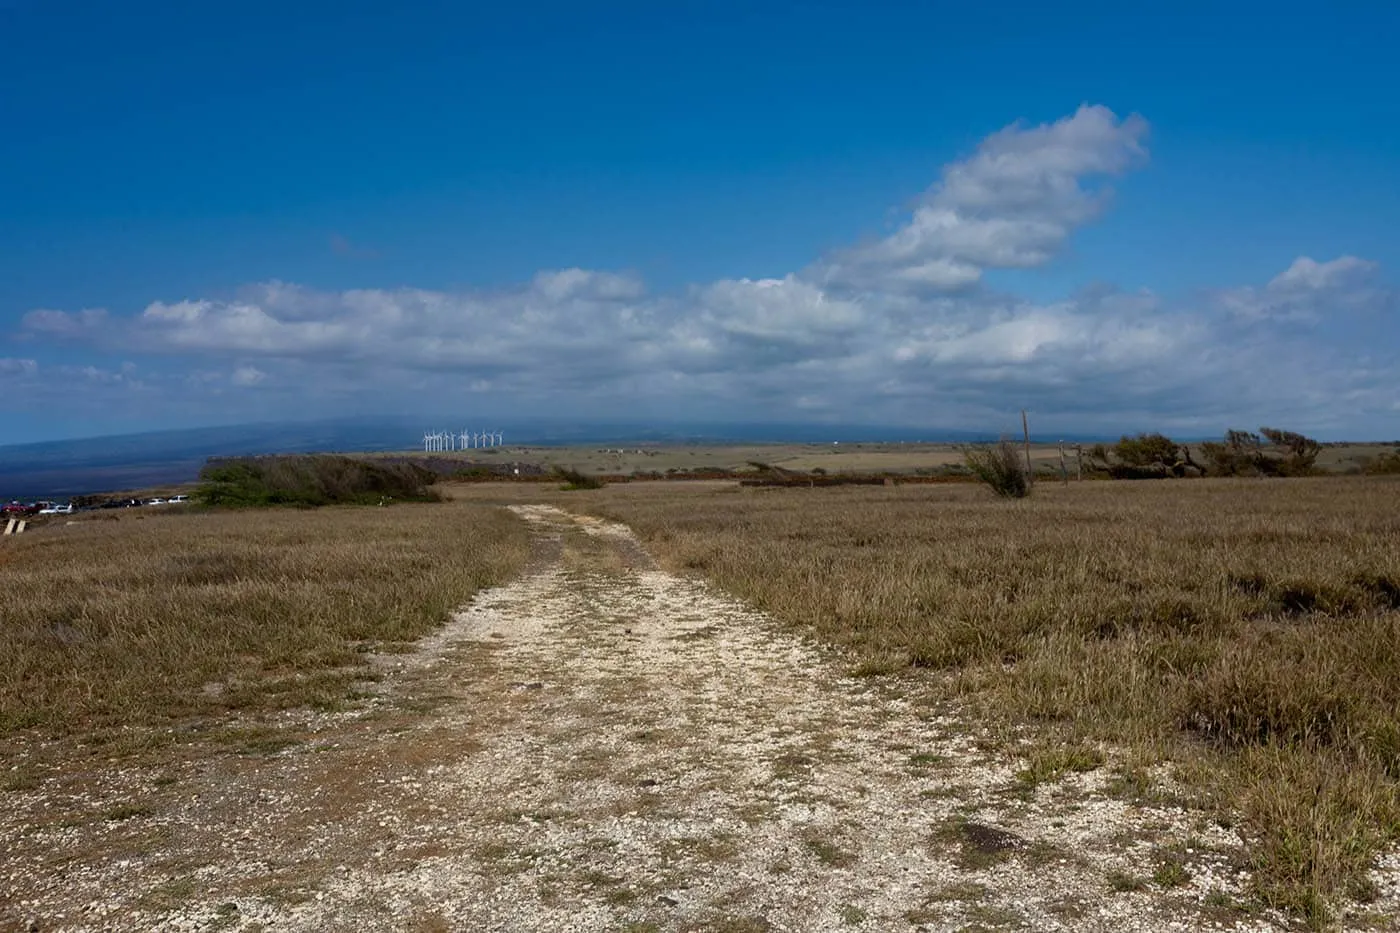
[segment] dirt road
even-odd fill
[[[188,756],[156,765],[115,765],[9,792],[0,831],[0,924],[39,930],[880,930],[957,929],[1118,930],[1274,929],[1275,918],[1241,913],[1243,845],[1236,833],[1173,806],[1139,807],[1106,793],[1107,767],[1031,788],[1016,776],[1022,766],[950,710],[900,696],[898,686],[848,678],[836,659],[701,584],[659,571],[625,528],[538,505],[515,508],[537,534],[540,560],[522,580],[483,594],[415,654],[383,659],[387,675],[361,710],[284,719],[275,734],[255,731],[241,754]]]

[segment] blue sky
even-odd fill
[[[15,442],[127,430],[360,414],[489,419],[534,415],[761,421],[853,421],[1001,430],[1026,406],[1047,430],[1208,432],[1273,423],[1335,438],[1400,438],[1400,116],[1400,4],[1177,4],[1135,13],[1118,4],[530,4],[522,11],[472,4],[63,4],[0,0],[0,437]]]

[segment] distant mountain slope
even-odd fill
[[[649,424],[603,423],[581,424],[535,421],[520,423],[456,425],[439,418],[433,423],[396,421],[256,424],[166,431],[83,439],[0,446],[0,500],[61,497],[194,481],[208,457],[221,456],[334,451],[357,452],[418,449],[424,430],[477,428],[504,431],[506,445],[635,444],[718,444],[732,442],[843,442],[919,440],[942,441],[971,441],[988,439],[984,433],[870,425],[772,424]]]

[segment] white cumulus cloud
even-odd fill
[[[1076,227],[1090,221],[1103,207],[1108,192],[1093,186],[1104,177],[1118,175],[1145,161],[1147,122],[1134,115],[1122,120],[1105,107],[1084,105],[1072,115],[1055,122],[1032,127],[1012,125],[986,138],[970,158],[946,166],[940,179],[897,232],[876,243],[839,252],[815,270],[826,283],[862,288],[899,286],[916,289],[955,290],[979,282],[984,269],[1038,266],[1052,259]]]
[[[1342,256],[1326,263],[1302,255],[1262,288],[1242,287],[1223,290],[1217,296],[1220,305],[1241,319],[1248,321],[1272,320],[1311,323],[1340,314],[1375,311],[1396,307],[1398,292],[1375,283],[1379,267],[1377,263],[1352,256]]]

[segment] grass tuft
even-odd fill
[[[1031,493],[1031,478],[1026,471],[1020,454],[1011,442],[1004,438],[996,444],[985,447],[970,447],[964,451],[965,464],[978,480],[990,487],[999,496],[1005,498],[1024,498]]]

